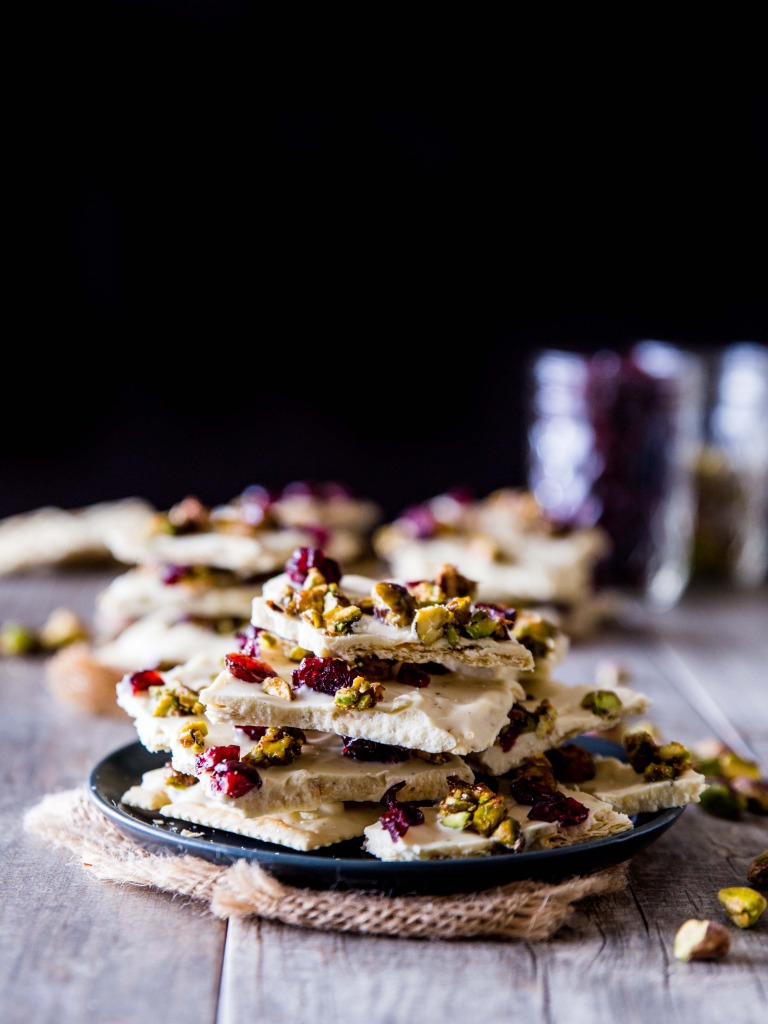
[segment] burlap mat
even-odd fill
[[[69,849],[89,872],[101,880],[152,888],[205,901],[211,914],[221,919],[252,916],[304,928],[407,938],[458,939],[480,936],[534,941],[550,939],[574,912],[577,901],[617,892],[627,885],[627,864],[552,883],[524,880],[474,893],[439,896],[399,896],[355,891],[317,890],[284,885],[252,862],[241,860],[230,866],[217,865],[196,856],[150,853],[121,833],[93,804],[84,788],[48,795],[24,815],[25,829],[60,847]]]

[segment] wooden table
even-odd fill
[[[631,860],[628,889],[584,903],[550,941],[426,941],[316,932],[252,919],[227,922],[209,916],[202,905],[157,892],[94,880],[67,851],[44,843],[23,829],[23,814],[46,794],[83,785],[95,761],[137,737],[128,718],[89,714],[54,699],[46,688],[42,659],[28,656],[0,661],[3,710],[2,893],[0,941],[1,1017],[3,1024],[110,1022],[233,1024],[316,1020],[333,1024],[542,1021],[597,1024],[619,1020],[657,1024],[766,1024],[768,1020],[768,914],[751,930],[732,929],[733,947],[726,960],[683,964],[672,956],[676,928],[689,916],[726,921],[716,896],[720,887],[745,884],[748,860],[768,847],[768,818],[751,815],[738,823],[718,819],[689,806],[672,829]],[[650,716],[664,738],[691,744],[714,735],[768,767],[768,591],[746,593],[692,591],[672,614],[635,616],[632,624],[572,648],[558,675],[566,682],[591,681],[601,659],[613,659],[630,668],[633,685],[653,699]],[[0,617],[40,625],[52,608],[66,604],[90,621],[95,596],[114,573],[47,571],[0,581]]]

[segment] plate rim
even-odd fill
[[[467,872],[492,864],[496,875],[508,867],[513,870],[511,879],[545,877],[553,874],[566,875],[569,861],[588,859],[592,851],[596,856],[595,870],[604,865],[599,856],[608,851],[608,863],[618,863],[632,858],[634,847],[643,848],[673,825],[685,811],[687,804],[634,816],[641,820],[630,830],[593,840],[550,849],[491,854],[481,858],[473,856],[410,861],[386,861],[361,851],[353,856],[336,856],[326,846],[316,851],[298,851],[222,830],[168,818],[168,828],[144,819],[153,812],[137,810],[139,816],[106,790],[99,777],[107,770],[121,771],[119,762],[133,758],[148,762],[143,771],[162,766],[170,755],[166,751],[151,752],[137,740],[117,748],[99,759],[88,775],[88,793],[95,806],[125,834],[137,841],[139,835],[154,848],[163,848],[178,855],[189,854],[229,865],[241,859],[254,861],[267,871],[276,868],[316,871],[326,879],[332,874],[340,885],[348,875],[386,892],[401,875],[413,879],[416,892],[419,879],[435,884],[458,873]],[[567,742],[581,742],[611,756],[624,755],[623,746],[602,738],[585,735],[572,738]],[[185,836],[172,830],[173,823],[190,828],[202,828],[215,834],[211,837]],[[300,883],[308,888],[327,887],[314,885],[308,880]],[[487,887],[481,884],[474,891]]]

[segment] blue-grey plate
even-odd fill
[[[139,783],[144,772],[164,766],[169,754],[148,752],[139,741],[118,749],[100,761],[89,775],[89,792],[97,807],[126,835],[153,853],[193,855],[227,866],[240,859],[254,860],[266,871],[286,884],[307,888],[369,891],[393,894],[444,894],[484,890],[527,878],[553,882],[571,875],[584,874],[627,860],[657,839],[676,822],[684,810],[683,806],[636,816],[634,829],[613,836],[550,850],[493,854],[489,856],[410,862],[384,862],[362,851],[362,839],[349,840],[307,854],[217,829],[158,816],[121,803],[121,798],[128,788]],[[622,746],[596,737],[582,736],[575,739],[595,754],[625,758]],[[201,835],[185,836],[181,831],[191,829]]]

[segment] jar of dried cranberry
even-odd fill
[[[641,341],[623,351],[605,350],[583,353],[554,349],[541,350],[532,360],[528,436],[528,485],[545,510],[564,525],[600,525],[608,534],[612,549],[598,569],[598,585],[638,595],[657,608],[673,608],[690,580],[695,518],[694,468],[703,433],[704,397],[704,369],[701,357],[664,341]]]

